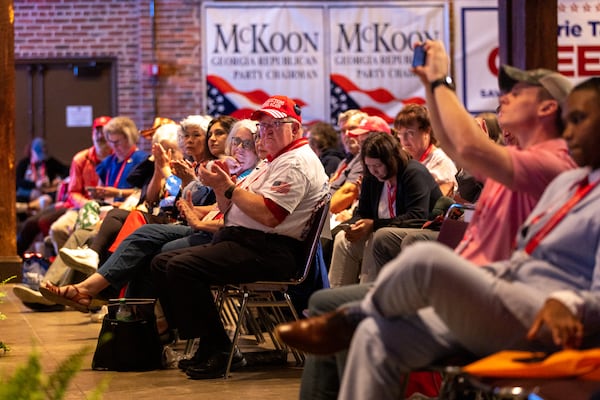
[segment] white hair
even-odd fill
[[[197,128],[201,129],[205,133],[207,132],[208,126],[210,122],[213,118],[207,115],[190,115],[180,122],[181,128],[186,131],[190,128]]]
[[[159,143],[165,141],[177,143],[178,139],[179,125],[174,123],[170,123],[168,124],[162,125],[158,127],[152,137],[152,143]]]

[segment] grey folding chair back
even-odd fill
[[[468,221],[465,217],[471,214],[475,206],[456,203],[451,205],[447,211],[439,232],[437,241],[454,249],[459,244],[462,239],[468,225]]]

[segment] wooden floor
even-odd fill
[[[198,381],[187,379],[186,375],[176,368],[146,372],[100,372],[91,369],[91,361],[101,324],[90,321],[90,316],[76,311],[46,312],[34,312],[25,307],[12,293],[12,285],[8,284],[2,289],[7,295],[0,306],[0,312],[6,315],[6,320],[0,321],[0,340],[12,349],[0,358],[0,376],[2,380],[13,373],[16,367],[25,363],[34,348],[40,355],[44,373],[50,374],[63,359],[84,347],[88,349],[83,369],[75,377],[70,386],[66,399],[78,400],[83,399],[105,378],[109,378],[108,388],[105,392],[103,399],[135,400],[154,399],[193,399],[228,400],[237,399],[284,400],[297,398],[302,368],[296,367],[292,359],[286,364],[274,366],[263,365],[246,368],[232,373],[228,380],[221,379]],[[256,345],[242,347],[242,351],[248,352],[256,349]],[[179,342],[175,350],[183,350],[184,343]]]

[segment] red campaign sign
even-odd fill
[[[497,105],[498,88],[497,79],[499,64],[498,50],[497,1],[455,0],[454,7],[455,23],[453,27],[455,37],[454,60],[457,88],[457,93],[469,111],[473,113],[494,109]],[[557,5],[558,27],[557,31],[558,53],[558,71],[572,79],[574,84],[588,77],[600,75],[600,46],[597,41],[600,34],[600,1],[579,0],[559,1]]]

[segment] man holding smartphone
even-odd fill
[[[504,146],[491,141],[481,132],[454,92],[454,86],[449,75],[449,57],[440,41],[429,41],[421,46],[426,53],[426,66],[417,66],[414,70],[424,85],[432,126],[441,148],[456,164],[460,165],[485,184],[470,225],[457,249],[460,255],[480,265],[508,257],[511,253],[513,240],[520,225],[535,205],[549,182],[560,173],[576,166],[569,155],[566,143],[561,137],[564,127],[561,117],[563,103],[572,86],[564,76],[550,70],[540,69],[526,71],[505,65],[500,68],[498,82],[502,94],[499,99],[498,120],[503,129],[509,129],[518,139],[519,146]]]

